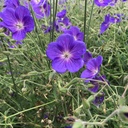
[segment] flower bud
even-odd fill
[[[67,89],[62,87],[60,87],[59,90],[60,92],[65,94],[66,92],[67,94]]]
[[[22,90],[23,93],[27,92],[27,88],[25,87],[23,87]]]
[[[78,109],[75,109],[73,113],[74,113],[75,116],[79,116],[80,112],[81,112],[81,108],[76,108]]]
[[[89,101],[84,98],[82,99],[83,107],[85,110],[90,108],[90,104]]]
[[[126,104],[126,100],[125,97],[120,97],[118,101],[118,103],[121,107],[122,106]]]
[[[84,126],[81,120],[79,120],[74,123],[72,128],[84,128]]]

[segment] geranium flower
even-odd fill
[[[23,6],[18,6],[15,10],[10,8],[7,8],[7,9],[3,11],[3,17],[2,15],[4,26],[12,32],[12,35],[13,39],[18,40],[18,41],[22,40],[26,37],[26,33],[31,32],[34,28],[34,21],[30,14],[30,11],[26,8]]]
[[[0,12],[0,30],[1,30],[7,35],[11,34],[10,33],[10,31],[9,30],[5,28],[5,26],[3,22],[3,14],[4,13]]]
[[[105,15],[104,21],[101,23],[100,30],[100,34],[104,33],[109,27],[111,24],[117,23],[121,22],[123,14],[116,14],[113,16],[110,15],[110,14],[106,14],[108,15]]]
[[[60,18],[64,18],[66,15],[67,11],[65,9],[60,12],[58,12],[56,16]]]
[[[111,1],[112,0],[94,0],[94,2],[97,6],[102,7],[108,6]]]
[[[67,29],[67,27],[69,27],[71,25],[70,20],[66,15],[67,11],[64,9],[60,12],[58,12],[56,16],[57,16],[56,24],[61,31],[63,31]]]
[[[34,5],[38,5],[40,2],[44,2],[44,0],[30,0],[30,4],[34,6]]]
[[[96,76],[94,79],[90,80],[90,82],[93,86],[89,88],[90,91],[96,93],[99,89],[100,84],[101,85],[105,85],[99,82],[107,82],[109,85],[108,79],[107,81],[106,76],[102,75],[104,76]]]
[[[99,94],[97,97],[96,95],[94,102],[93,100],[94,105],[98,106],[103,103],[104,99],[104,93]]]
[[[84,33],[80,31],[80,29],[76,26],[71,26],[70,29],[65,30],[64,33],[67,33],[73,36],[75,40],[83,41],[84,35]]]
[[[82,58],[82,54],[83,56],[86,50],[86,47],[84,42],[80,41],[75,41],[73,37],[71,35],[67,34],[63,34],[61,35],[60,35],[56,41],[57,42],[51,42],[48,46],[47,50],[46,51],[47,56],[52,60],[52,68],[58,72],[61,73],[63,73],[67,71],[72,72],[76,72],[81,68],[83,67],[84,63],[83,59]]]
[[[110,14],[106,14],[108,15],[105,15],[104,21],[101,23],[100,30],[100,34],[104,33],[109,27],[110,25]]]
[[[109,4],[111,6],[115,6],[115,5],[117,2],[117,0],[111,0]]]
[[[19,5],[20,7],[20,3],[19,0],[5,0],[4,5],[4,7],[16,9]]]
[[[66,0],[59,0],[59,3],[60,5],[66,3],[68,1]]]
[[[87,64],[88,61],[93,58],[91,53],[87,51],[86,51],[84,55],[84,58],[83,59],[85,64]]]
[[[116,14],[113,16],[111,16],[110,21],[112,23],[117,23],[121,22],[123,14]]]
[[[81,75],[81,78],[90,79],[91,79],[95,78],[98,73],[99,73],[100,67],[102,63],[103,59],[103,57],[99,55],[98,57],[91,59],[87,62],[86,66],[86,70],[83,71]]]
[[[126,2],[128,0],[122,0],[122,2]]]
[[[40,19],[46,17],[48,17],[50,14],[50,7],[51,9],[50,5],[47,0],[32,0],[31,3],[33,9],[37,18]]]

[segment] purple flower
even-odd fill
[[[94,0],[94,2],[97,6],[102,7],[108,6],[108,4],[112,1],[110,0]]]
[[[48,17],[50,14],[50,7],[51,9],[49,2],[48,4],[47,0],[40,0],[40,2],[38,2],[37,0],[33,0],[31,4],[35,13],[37,18],[40,19],[46,17]],[[35,2],[37,1],[37,3],[37,4],[32,3]]]
[[[67,11],[65,9],[60,12],[58,12],[56,16],[58,17],[58,20],[56,21],[61,22],[67,26],[68,26],[70,21],[66,15]]]
[[[68,1],[66,0],[59,0],[59,3],[60,5],[66,3]]]
[[[7,28],[6,30],[4,23],[2,22],[3,20],[3,14],[4,13],[0,12],[0,30],[1,28],[3,32],[4,31],[5,34],[8,35],[10,34],[10,32]]]
[[[58,27],[60,31],[64,31],[67,27],[71,25],[69,18],[66,16],[67,11],[65,9],[60,12],[58,12],[56,16],[57,16],[56,24]]]
[[[99,96],[96,96],[94,101],[92,102],[97,106],[99,106],[104,100],[104,93],[101,94],[97,95]]]
[[[128,118],[128,113],[124,113],[125,117]]]
[[[110,15],[110,14],[106,14],[108,15],[105,15],[104,21],[101,23],[100,30],[100,34],[104,33],[109,27],[111,24],[117,23],[121,22],[122,18],[124,15],[122,14],[116,14],[113,16]]]
[[[104,33],[109,27],[110,25],[110,14],[106,14],[108,15],[105,15],[104,21],[102,23],[100,27],[100,34]]]
[[[4,13],[0,12],[0,28],[3,28],[4,26],[3,21],[2,23],[3,19],[2,16],[3,18],[3,14]]]
[[[122,18],[123,15],[121,14],[116,14],[113,16],[111,16],[110,21],[112,23],[117,23],[121,22]]]
[[[5,0],[4,5],[4,7],[15,9],[19,6],[20,6],[20,4],[19,0]]]
[[[49,33],[51,30],[51,26],[48,26],[48,27],[44,25],[42,25],[42,29],[44,32],[44,34]]]
[[[86,51],[84,55],[84,56],[83,60],[84,58],[84,62],[86,65],[88,61],[93,58],[91,53],[87,51]]]
[[[82,41],[83,41],[84,35],[84,33],[80,31],[80,29],[76,26],[71,26],[70,29],[65,30],[64,33],[67,33],[73,36],[75,40]]]
[[[60,12],[58,12],[56,16],[59,18],[64,18],[66,15],[67,11],[65,9]]]
[[[44,2],[44,0],[32,0],[30,1],[31,5],[35,6],[33,5],[37,5],[41,2]]]
[[[99,89],[100,84],[101,85],[105,85],[99,82],[107,82],[109,85],[108,81],[104,75],[102,76],[97,76],[89,82],[94,86],[89,88],[90,91],[96,93]]]
[[[18,41],[22,40],[26,37],[26,33],[31,32],[34,28],[34,21],[30,14],[29,10],[23,6],[21,6],[17,7],[14,11],[14,9],[8,8],[7,9],[3,11],[3,18],[2,16],[3,20],[4,26],[12,32],[12,35],[13,39],[18,40]]]
[[[117,2],[117,0],[111,0],[109,3],[110,6],[115,6],[115,5]]]
[[[87,62],[86,66],[86,70],[83,71],[81,75],[81,78],[90,79],[96,78],[94,77],[99,73],[100,67],[102,63],[103,59],[103,57],[99,55],[98,57],[91,59]],[[88,81],[87,79],[86,82]]]
[[[65,128],[72,128],[72,126],[65,126]]]
[[[128,0],[122,0],[122,2],[126,2]]]
[[[82,54],[83,56],[86,50],[86,47],[84,42],[80,41],[75,41],[73,37],[71,35],[67,34],[63,34],[61,35],[60,35],[56,41],[57,42],[51,42],[48,46],[47,50],[46,51],[47,56],[52,60],[52,68],[57,71],[57,72],[62,73],[66,72],[68,70],[70,72],[76,72],[81,68],[83,67],[84,62],[82,58]]]
[[[94,93],[96,93],[99,89],[99,84],[96,82],[91,82],[93,83],[92,87],[90,87],[87,89]]]

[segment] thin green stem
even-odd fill
[[[86,16],[87,12],[87,0],[85,0],[85,4],[84,17],[84,43],[86,39],[85,36],[86,30],[86,26],[87,14]]]
[[[8,62],[9,68],[11,75],[12,80],[14,88],[16,92],[16,95],[18,93],[15,81],[13,73],[11,64],[10,59],[8,55],[5,56],[7,56],[7,60]],[[4,43],[3,45],[4,47],[7,52],[7,49]]]
[[[54,2],[55,0],[53,2],[53,18],[52,31],[52,42],[54,39],[54,29],[55,27],[54,26],[56,17],[57,9],[58,0],[56,0],[56,3]]]
[[[92,5],[90,17],[88,23],[87,35],[86,42],[88,42],[89,33],[90,27],[92,16],[94,4],[94,0],[93,0],[93,4]]]
[[[23,113],[36,109],[42,107],[53,103],[57,101],[55,100],[52,101],[44,104],[42,104],[38,106],[37,106],[27,109],[24,110],[16,113],[5,118],[7,119],[11,118],[20,114]]]

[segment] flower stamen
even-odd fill
[[[15,26],[16,26],[17,30],[21,30],[24,29],[24,24],[21,22],[17,22]]]
[[[66,60],[69,60],[72,56],[72,54],[68,51],[67,51],[63,52],[63,54],[61,55],[61,59],[62,58]]]

